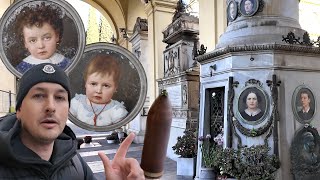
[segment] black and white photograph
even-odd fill
[[[236,1],[235,0],[231,0],[228,4],[227,9],[227,14],[228,22],[232,22],[233,21],[237,18],[238,12],[238,5]]]
[[[263,120],[267,113],[268,107],[268,97],[267,97],[265,92],[260,88],[252,86],[249,86],[242,91],[239,96],[238,103],[238,109],[240,116],[240,117],[243,121],[248,123],[251,124],[255,124],[260,122]]]
[[[299,85],[295,90],[292,98],[292,104],[293,112],[296,118],[299,122],[303,124],[308,123],[313,119],[315,113],[316,107],[316,103],[315,98],[311,90],[308,86],[304,85]]]
[[[252,16],[258,11],[259,5],[259,0],[241,0],[240,5],[240,13],[244,16]]]

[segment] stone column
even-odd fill
[[[134,26],[133,33],[129,40],[130,43],[132,43],[132,52],[139,60],[143,66],[147,76],[147,83],[150,82],[153,78],[153,77],[149,75],[153,73],[150,72],[151,67],[150,66],[151,63],[149,58],[147,57],[151,54],[149,54],[148,39],[148,26],[147,19],[142,19],[138,17]],[[134,140],[135,143],[142,143],[144,142],[144,138],[146,126],[146,120],[149,108],[150,108],[150,92],[148,89],[145,102],[143,108],[138,116],[134,118],[134,120],[129,123],[128,131],[136,133],[136,136]]]
[[[162,42],[162,32],[166,27],[167,25],[171,23],[174,10],[176,6],[176,0],[165,0],[167,1],[159,0],[149,0],[145,5],[145,11],[147,15],[148,27],[148,48],[149,46],[148,60],[150,64],[149,68],[150,68],[149,74],[148,76],[153,78],[148,79],[148,92],[150,96],[150,100],[151,105],[157,96],[158,92],[156,81],[157,78],[163,77],[163,62],[164,64],[162,52],[165,48],[166,44]]]
[[[210,0],[212,1],[204,0],[198,0],[199,2],[199,36],[199,40],[200,44],[204,44],[207,48],[209,52],[210,51],[213,50],[218,42],[219,38],[220,35],[223,34],[227,25],[226,15],[225,11],[226,5],[225,1],[219,0]]]
[[[291,31],[298,35],[302,37],[304,31],[300,29],[299,18],[299,9],[298,11],[299,0],[280,0],[282,1],[274,0],[252,0],[257,3],[253,8],[258,7],[252,15],[245,14],[244,9],[244,4],[245,0],[235,0],[238,6],[237,11],[238,12],[236,18],[232,21],[230,19],[225,33],[221,36],[217,45],[217,48],[221,48],[230,45],[254,44],[269,43],[281,43],[282,41],[281,36]],[[229,10],[227,6],[224,10]],[[232,1],[226,1],[227,4]],[[228,11],[227,13],[227,19],[228,17]]]
[[[198,123],[198,106],[199,98],[198,100],[199,86],[199,68],[197,62],[195,62],[193,58],[194,44],[198,42],[199,26],[199,22],[198,18],[191,16],[184,12],[179,12],[185,7],[179,2],[176,9],[177,9],[171,24],[170,23],[163,32],[164,37],[163,42],[168,44],[163,53],[164,65],[164,74],[162,78],[157,80],[158,81],[160,90],[167,89],[173,110],[173,118],[171,128],[170,137],[167,150],[167,156],[174,159],[178,156],[173,153],[172,147],[177,141],[177,137],[183,135],[186,128],[197,128]]]

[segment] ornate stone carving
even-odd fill
[[[265,2],[263,0],[259,0],[259,5],[258,12],[262,12],[265,5]]]
[[[171,76],[179,73],[180,71],[180,61],[179,52],[179,48],[174,48],[165,53],[165,77]]]
[[[183,85],[182,90],[182,101],[183,105],[187,105],[188,99],[188,93],[187,89],[188,91],[187,85]]]
[[[300,37],[296,38],[294,33],[293,32],[289,32],[286,37],[284,36],[282,36],[283,40],[281,40],[289,44],[297,44],[307,46],[316,46],[320,47],[319,43],[320,37],[318,37],[317,41],[312,41],[310,38],[310,36],[308,32],[305,32],[303,35],[301,43],[300,41]]]
[[[276,44],[268,44],[254,45],[234,46],[228,46],[224,48],[221,48],[211,52],[201,55],[197,56],[195,59],[199,62],[206,61],[204,60],[211,59],[226,54],[234,52],[252,51],[271,50],[278,50],[294,52],[300,52],[307,53],[320,54],[320,48],[296,45],[278,44],[274,43]],[[319,40],[319,45],[320,43],[320,38]]]
[[[254,79],[249,79],[249,80],[245,82],[245,86],[254,85],[262,87],[262,83],[258,80]]]
[[[185,15],[189,15],[186,11],[186,4],[183,4],[185,3],[181,0],[178,0],[177,5],[172,21],[173,22],[179,18],[180,16]]]
[[[139,16],[136,20],[136,22],[134,26],[133,33],[138,32],[144,31],[148,31],[148,24],[147,19],[143,19],[140,17]]]
[[[300,37],[296,38],[294,33],[293,32],[289,32],[286,37],[284,36],[282,36],[283,40],[281,41],[283,41],[290,44],[300,44]]]
[[[164,37],[163,42],[164,42],[170,45],[175,43],[182,39],[191,40],[193,41],[198,39],[197,35],[199,34],[199,19],[196,17],[189,15],[191,16],[182,16],[180,17],[172,23],[162,32]]]
[[[178,83],[184,81],[198,81],[199,77],[199,72],[191,71],[184,71],[186,72],[181,72],[179,76],[177,77],[169,77],[161,79],[158,80],[158,86],[161,87],[166,86],[172,84]]]
[[[312,180],[317,179],[320,175],[320,155],[319,151],[320,147],[320,137],[316,129],[308,125],[298,131],[295,136],[291,145],[290,151],[292,167],[291,171],[293,174],[295,180]]]
[[[260,127],[256,129],[253,128],[251,129],[244,127],[235,117],[234,122],[234,123],[238,130],[243,134],[249,137],[256,137],[260,136],[266,132],[270,127],[272,124],[272,120],[270,119],[268,119],[267,123]]]
[[[194,43],[192,53],[192,57],[194,61],[196,56],[197,57],[199,55],[198,52],[198,40],[194,40]],[[195,62],[196,64],[196,61]]]
[[[300,43],[301,45],[312,46],[313,44],[311,40],[308,32],[305,32],[303,35],[303,41]]]
[[[125,28],[119,28],[120,32],[122,36],[122,38],[127,39],[128,39],[127,29]]]
[[[200,50],[199,49],[197,55],[202,55],[206,53],[207,47],[204,47],[203,43],[202,45],[201,43]]]
[[[249,137],[255,137],[260,136],[265,133],[269,130],[269,131],[266,137],[265,136],[265,141],[266,145],[268,143],[267,139],[271,136],[272,131],[272,127],[270,130],[270,128],[275,120],[276,119],[278,119],[277,108],[277,102],[273,102],[272,106],[273,110],[276,110],[273,115],[270,118],[266,117],[268,118],[263,125],[257,128],[248,128],[242,125],[239,120],[235,117],[234,116],[233,122],[234,124],[241,133]],[[258,80],[254,79],[249,79],[249,80],[245,82],[245,86],[250,86],[254,85],[256,87],[262,87],[262,83]],[[276,93],[276,94],[272,94],[273,97],[277,96],[277,95],[277,91],[274,90],[270,92],[272,93]],[[269,85],[272,81],[268,80],[267,83],[269,82]]]
[[[181,110],[175,109],[177,110],[173,110],[173,117],[178,118],[187,118],[188,116],[188,110]]]
[[[134,52],[135,56],[139,59],[141,55],[141,52],[140,47],[139,49],[135,49]]]
[[[320,47],[320,35],[315,42],[314,40],[314,45],[318,47]]]

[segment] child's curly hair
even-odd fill
[[[17,34],[22,42],[24,42],[23,29],[25,27],[30,27],[34,26],[38,27],[42,27],[44,23],[47,23],[52,26],[56,33],[59,37],[59,42],[61,42],[63,31],[63,22],[62,18],[63,14],[62,10],[58,7],[52,4],[48,4],[46,5],[43,1],[40,5],[38,4],[30,6],[27,6],[23,7],[19,14],[17,15],[16,22],[16,28]]]

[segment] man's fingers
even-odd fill
[[[139,180],[143,180],[145,179],[144,175],[144,171],[141,168],[139,162],[135,159],[131,158],[127,158],[126,160],[128,167],[127,165],[127,170],[129,173],[127,177],[128,180],[134,180],[138,179]]]
[[[102,152],[98,152],[98,154],[100,157],[102,161],[104,166],[105,172],[111,172],[109,171],[113,168],[111,168],[111,163],[108,157]]]
[[[130,133],[121,144],[116,154],[115,155],[114,159],[119,158],[123,157],[121,158],[124,158],[125,157],[130,145],[131,145],[132,142],[135,136],[135,134],[134,133]]]

